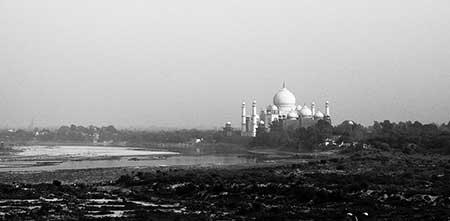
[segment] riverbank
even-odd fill
[[[237,170],[251,168],[269,168],[294,163],[305,163],[311,160],[329,159],[329,154],[314,154],[314,157],[307,155],[298,156],[291,153],[279,153],[278,155],[276,150],[271,152],[265,151],[261,152],[257,151],[244,154],[200,155],[195,156],[191,155],[171,156],[155,159],[160,156],[148,156],[143,158],[133,157],[89,159],[85,159],[80,162],[86,162],[97,168],[89,168],[85,169],[79,168],[48,170],[45,165],[28,167],[21,170],[15,171],[0,170],[0,177],[1,183],[26,183],[30,184],[45,183],[50,183],[54,180],[58,180],[64,184],[79,183],[91,183],[108,182],[116,180],[122,175],[132,173],[161,171],[163,170],[168,171],[182,169],[210,169],[214,168],[219,169],[232,169]],[[105,161],[112,163],[111,167],[100,167],[100,163]],[[120,161],[126,161],[131,164],[116,163]],[[134,164],[139,166],[119,166],[122,165],[132,165]],[[56,164],[51,168],[58,168]],[[56,159],[63,160],[61,158]]]
[[[129,147],[143,150],[160,151],[167,151],[178,152],[184,155],[197,155],[202,154],[206,155],[215,154],[245,153],[249,148],[243,144],[225,143],[217,142],[219,143],[203,142],[197,143],[193,142],[181,143],[163,143],[159,142],[145,143],[129,143],[125,142],[113,143],[103,143],[81,142],[39,142],[35,141],[33,142],[13,143],[7,144],[8,148],[3,152],[7,152],[7,150],[11,150],[11,147],[20,146],[50,146],[48,147],[57,146],[79,146],[102,147]]]
[[[160,149],[132,147],[100,146],[46,146],[42,145],[32,146],[17,146],[11,147],[18,152],[0,158],[0,172],[29,172],[88,169],[105,168],[120,168],[131,167],[135,168],[148,167],[171,166],[203,166],[238,165],[242,164],[248,165],[270,163],[294,163],[301,162],[303,158],[311,159],[323,155],[329,155],[329,153],[297,153],[268,149],[248,150],[241,146],[218,145],[210,146],[204,144],[200,144],[181,149]]]
[[[161,220],[227,220],[231,219],[302,220],[343,220],[356,217],[360,220],[388,219],[401,220],[447,220],[450,215],[450,169],[448,157],[435,155],[407,155],[395,152],[385,152],[374,150],[366,150],[348,154],[334,154],[317,158],[306,157],[303,162],[291,163],[283,162],[258,165],[246,165],[199,167],[198,166],[138,168],[119,168],[63,171],[32,173],[0,173],[0,179],[4,181],[15,180],[15,184],[3,184],[0,190],[0,214],[6,219],[94,219],[98,218],[136,220],[148,219]],[[32,184],[21,184],[21,181],[33,181]]]

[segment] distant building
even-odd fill
[[[227,122],[225,125],[224,129],[223,127],[223,132],[224,136],[231,137],[233,134],[233,129],[231,125],[231,122]]]
[[[100,134],[96,132],[92,135],[92,141],[95,145],[96,144],[98,143],[100,138]]]
[[[283,83],[283,87],[273,96],[273,104],[269,105],[257,115],[256,110],[256,101],[253,101],[251,115],[247,116],[245,102],[242,103],[241,110],[241,136],[249,136],[253,137],[256,136],[256,131],[258,127],[263,126],[268,132],[270,129],[271,122],[278,121],[282,123],[283,127],[288,128],[309,127],[316,124],[320,120],[328,120],[331,124],[331,119],[329,103],[328,100],[325,104],[325,113],[323,113],[317,109],[313,101],[310,109],[305,103],[303,106],[297,105],[295,95],[287,89],[285,83]]]

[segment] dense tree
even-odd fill
[[[110,141],[114,143],[124,142],[130,145],[145,145],[153,143],[182,143],[191,142],[201,138],[207,142],[222,142],[240,144],[249,144],[254,147],[263,146],[277,148],[283,148],[295,151],[311,151],[325,142],[329,137],[339,145],[343,143],[354,144],[354,143],[365,144],[384,149],[395,149],[407,152],[416,151],[430,151],[450,154],[450,122],[441,125],[431,124],[423,124],[417,121],[413,122],[409,121],[396,123],[387,120],[382,122],[374,122],[370,127],[365,127],[352,121],[346,121],[334,127],[326,121],[319,121],[316,125],[306,128],[288,129],[284,128],[282,122],[276,121],[270,125],[270,132],[261,127],[257,131],[257,136],[250,140],[246,137],[241,137],[238,130],[230,137],[224,136],[223,131],[211,130],[198,130],[194,129],[188,130],[158,131],[128,130],[118,130],[113,126],[97,127],[92,125],[87,127],[74,125],[62,126],[56,130],[37,129],[33,131],[17,130],[6,130],[0,131],[0,141],[11,142],[26,142],[30,141],[51,142],[61,142],[92,143],[95,137],[98,142]]]
[[[408,152],[422,150],[450,153],[450,123],[439,126],[432,124],[423,124],[417,121],[413,123],[411,121],[395,123],[386,120],[382,122],[376,122],[371,126],[365,127],[352,121],[345,121],[341,124],[333,127],[326,121],[319,121],[316,125],[306,128],[299,128],[295,130],[284,129],[277,121],[270,132],[262,132],[258,133],[256,139],[255,137],[250,145],[257,146],[283,147],[293,150],[306,151],[310,151],[322,144],[328,138],[334,138],[337,144],[346,143],[355,143],[372,145],[377,148],[386,149],[392,148]]]

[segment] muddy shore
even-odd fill
[[[450,163],[449,158],[435,155],[407,155],[399,153],[372,151],[365,151],[343,155],[337,154],[319,158],[309,158],[297,164],[293,161],[255,166],[174,167],[93,169],[32,173],[0,173],[1,185],[0,217],[6,219],[77,220],[83,219],[124,220],[256,220],[352,220],[356,217],[360,220],[447,220],[450,216]]]

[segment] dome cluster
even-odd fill
[[[310,109],[306,104],[302,105],[296,105],[296,98],[294,94],[286,88],[285,84],[283,84],[283,88],[276,93],[273,98],[273,105],[269,105],[266,110],[271,112],[272,114],[277,113],[281,116],[283,116],[289,119],[300,118],[298,117],[307,118],[324,118],[326,115],[319,111],[315,112],[315,105],[313,101]]]
[[[285,83],[283,86],[273,97],[273,104],[268,105],[265,109],[261,110],[259,115],[256,114],[256,102],[252,102],[252,110],[250,116],[246,114],[245,103],[242,104],[241,127],[241,136],[256,136],[256,129],[260,126],[264,127],[266,130],[270,130],[270,126],[272,122],[279,121],[285,127],[301,127],[305,128],[315,124],[320,120],[325,120],[331,123],[331,119],[328,100],[325,104],[325,113],[320,112],[313,101],[309,108],[307,104],[302,105],[296,105],[296,98],[294,94],[286,88]]]

